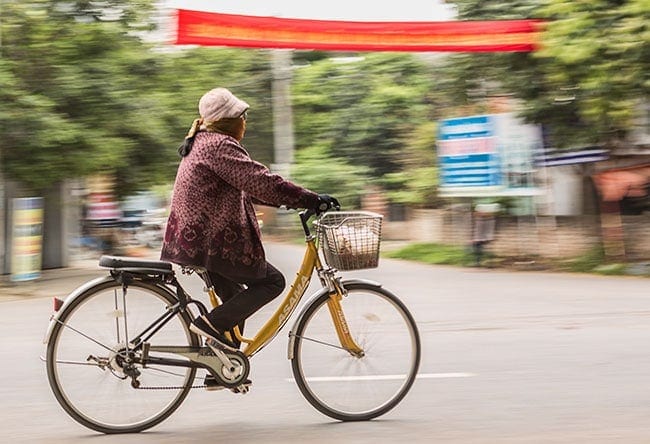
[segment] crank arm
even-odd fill
[[[224,351],[217,346],[210,340],[206,340],[206,344],[212,351],[225,367],[229,369],[230,371],[234,371],[235,369],[229,359],[224,352]]]

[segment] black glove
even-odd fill
[[[314,209],[317,215],[322,213],[328,210],[333,208],[339,210],[340,208],[340,204],[337,199],[333,197],[326,194],[318,194],[318,201],[317,205]]]

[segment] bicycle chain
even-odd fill
[[[187,387],[179,386],[149,386],[143,387],[142,386],[135,388],[138,390],[178,390],[186,388]],[[201,388],[205,388],[208,386],[206,385],[195,385],[188,387],[191,389]]]
[[[151,386],[141,387],[143,386],[135,388],[138,390],[179,390],[185,388],[181,386]],[[197,389],[201,388],[204,389],[210,387],[206,385],[194,385],[189,387],[191,389]],[[220,386],[224,388],[222,389],[227,389],[232,391],[238,388],[239,386],[235,387],[227,388],[229,387]]]
[[[186,388],[182,386],[139,386],[134,389],[141,390],[180,390]],[[205,348],[200,351],[200,355],[216,357],[213,351],[209,348]],[[203,388],[204,389],[209,387],[205,384],[201,385],[194,385],[188,387],[191,389]],[[224,386],[223,388],[233,390],[239,386],[229,388]]]

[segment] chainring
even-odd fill
[[[241,351],[223,351],[223,352],[232,365],[232,370],[221,363],[215,355],[214,357],[217,362],[210,370],[210,372],[219,382],[222,386],[229,388],[234,388],[240,386],[248,377],[250,370],[250,364],[248,359]],[[207,355],[214,355],[214,353],[210,350]]]

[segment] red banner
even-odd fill
[[[535,50],[538,44],[538,37],[543,23],[538,20],[468,21],[428,22],[370,22],[294,19],[213,13],[179,9],[176,44],[190,44],[208,46],[226,46],[264,48],[306,49],[340,51],[395,51],[436,52],[526,52]]]

